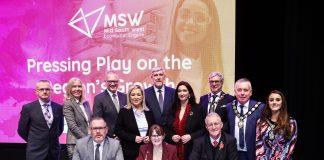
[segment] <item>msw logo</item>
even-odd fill
[[[85,14],[82,8],[79,9],[76,13],[71,19],[68,25],[90,38],[92,38],[92,36],[100,20],[105,9],[105,6],[104,6]],[[138,13],[134,13],[133,15],[129,13],[112,14],[110,17],[108,14],[105,14],[103,24],[104,28],[117,27],[124,27],[128,25],[128,22],[131,27],[135,26],[139,26],[144,13],[144,11],[143,10]],[[95,18],[93,23],[90,27],[89,20],[91,16],[91,18]],[[82,25],[82,21],[84,27],[82,28],[76,25],[77,23]]]

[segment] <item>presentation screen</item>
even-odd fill
[[[0,52],[1,57],[0,70],[1,74],[0,89],[0,143],[24,143],[17,133],[18,123],[22,106],[37,99],[35,92],[35,85],[38,80],[45,79],[49,80],[53,83],[52,100],[63,105],[66,83],[71,77],[78,77],[83,81],[86,92],[86,98],[92,106],[94,96],[106,89],[104,80],[107,70],[112,70],[119,74],[120,80],[119,91],[127,93],[128,87],[133,84],[138,84],[145,88],[152,86],[151,74],[150,70],[154,67],[160,66],[166,70],[166,85],[175,87],[179,81],[188,81],[192,86],[197,99],[202,95],[209,92],[208,75],[214,71],[219,71],[226,77],[223,88],[225,92],[233,93],[235,61],[235,0],[82,0],[12,0],[0,3]],[[67,128],[66,122],[64,132],[60,138],[60,142],[65,144]]]

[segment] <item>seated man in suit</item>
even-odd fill
[[[213,112],[218,113],[221,118],[224,125],[222,130],[228,133],[229,133],[229,131],[227,121],[227,115],[226,104],[232,102],[235,98],[232,96],[226,93],[222,90],[224,81],[224,76],[219,72],[213,72],[209,74],[208,79],[210,90],[211,92],[204,95],[200,97],[200,99],[199,104],[202,106],[203,110],[203,117],[206,117],[207,114]]]
[[[153,81],[153,86],[150,87],[145,89],[146,104],[150,109],[153,113],[155,120],[156,123],[162,126],[165,125],[166,121],[166,116],[168,111],[171,107],[173,103],[174,99],[174,97],[175,89],[167,86],[163,83],[165,83],[166,74],[165,76],[165,70],[160,67],[156,67],[152,69],[151,74],[151,78]]]
[[[220,160],[224,159],[229,160],[238,160],[238,156],[236,143],[236,139],[232,136],[231,135],[224,132],[221,132],[223,125],[221,118],[217,113],[211,112],[206,116],[205,121],[205,126],[209,133],[195,140],[194,139],[193,149],[190,155],[189,160]]]
[[[110,159],[119,160],[124,160],[124,159],[121,146],[118,140],[113,139],[106,136],[108,132],[108,128],[103,118],[99,117],[93,117],[90,123],[88,130],[89,135],[80,139],[78,139],[76,145],[75,150],[73,156],[73,160],[112,160]]]
[[[58,160],[60,156],[60,150],[59,137],[63,131],[63,115],[62,106],[50,100],[52,89],[52,83],[48,80],[41,80],[37,82],[35,92],[39,99],[27,104],[23,105],[19,121],[18,130],[18,134],[27,142],[26,155],[26,160]]]
[[[93,111],[93,115],[96,116],[102,117],[105,121],[108,126],[109,130],[108,132],[108,136],[112,138],[117,138],[114,134],[115,126],[120,108],[123,108],[127,103],[127,99],[126,94],[123,93],[118,91],[119,83],[119,77],[116,72],[111,71],[107,71],[105,78],[107,89],[100,93],[94,97]]]

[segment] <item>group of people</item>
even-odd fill
[[[188,160],[214,159],[247,160],[290,159],[292,155],[297,138],[297,125],[295,120],[288,115],[285,97],[280,91],[274,90],[268,96],[266,104],[250,99],[252,95],[252,86],[250,81],[245,78],[237,80],[234,87],[234,96],[229,95],[222,90],[224,78],[220,72],[212,72],[208,78],[211,93],[201,96],[198,104],[192,86],[187,81],[180,81],[175,89],[168,87],[164,83],[166,77],[165,70],[160,67],[152,68],[151,77],[153,83],[151,87],[144,89],[138,85],[131,86],[126,94],[119,92],[119,76],[114,71],[108,71],[105,77],[107,89],[95,96],[92,111],[88,101],[86,101],[82,82],[79,78],[71,78],[68,82],[66,87],[65,100],[63,106],[54,102],[50,98],[52,87],[51,82],[47,80],[40,80],[36,85],[36,93],[39,100],[23,105],[18,128],[18,133],[27,143],[26,160],[43,159],[59,159],[60,155],[59,137],[63,131],[63,117],[65,117],[68,126],[68,130],[66,142],[68,157],[74,160],[84,160],[88,159],[101,160],[113,159],[120,160],[155,160],[159,159]]]

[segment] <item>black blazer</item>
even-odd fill
[[[229,133],[229,129],[228,122],[227,113],[226,104],[230,103],[231,102],[236,98],[232,96],[223,92],[220,94],[223,95],[223,98],[220,99],[217,104],[215,112],[220,116],[223,123],[223,126],[222,131]],[[205,118],[207,115],[209,111],[208,110],[208,105],[210,97],[210,93],[209,93],[200,97],[200,101],[199,102],[200,106],[202,106],[203,110],[203,117]]]
[[[62,106],[52,101],[51,105],[53,116],[53,121],[51,126],[49,129],[44,116],[41,106],[38,100],[35,101],[24,105],[23,106],[21,111],[21,115],[19,120],[18,129],[18,134],[27,142],[26,155],[26,159],[29,160],[41,159],[45,159],[48,154],[51,154],[51,157],[58,160],[60,156],[60,150],[59,137],[63,131],[64,122],[63,119]]]
[[[116,124],[115,133],[118,137],[120,139],[123,152],[124,156],[124,158],[129,157],[133,157],[134,160],[138,156],[140,145],[145,143],[140,144],[135,142],[135,137],[140,135],[138,128],[133,110],[133,109],[122,108],[119,113],[117,122]],[[148,124],[148,128],[149,128],[155,123],[153,113],[150,111],[144,111],[146,119]],[[148,131],[147,134],[148,136]]]
[[[150,109],[153,113],[156,123],[162,126],[166,124],[166,117],[169,110],[171,108],[174,101],[174,99],[175,89],[170,87],[165,86],[164,96],[163,111],[161,112],[159,105],[158,99],[157,97],[153,86],[150,87],[144,90],[145,94],[146,102],[146,104]]]
[[[190,153],[191,153],[193,142],[193,140],[203,135],[205,132],[204,124],[202,115],[202,111],[201,107],[197,104],[192,106],[191,109],[192,114],[191,114],[188,116],[186,121],[185,128],[186,133],[191,135],[191,140],[187,142],[184,146],[184,154],[185,160],[188,159]],[[166,141],[169,143],[174,144],[176,143],[172,140],[172,136],[175,135],[176,135],[176,133],[173,127],[173,123],[177,117],[175,117],[175,113],[171,112],[169,112],[167,119],[167,123],[165,127],[166,137]]]
[[[224,132],[221,135],[221,137],[216,149],[215,154],[215,160],[238,160],[238,155],[237,150],[236,139],[232,136],[231,135]],[[194,141],[193,148],[189,158],[189,160],[211,160],[213,157],[213,150],[209,134],[207,134],[195,140]]]
[[[117,121],[118,113],[114,104],[107,90],[104,90],[103,92],[95,96],[94,100],[93,111],[93,115],[96,116],[102,117],[106,122],[108,127],[108,136],[110,137],[114,137],[113,134],[114,136],[115,125]],[[123,108],[127,103],[127,95],[121,92],[117,92],[120,108]]]

